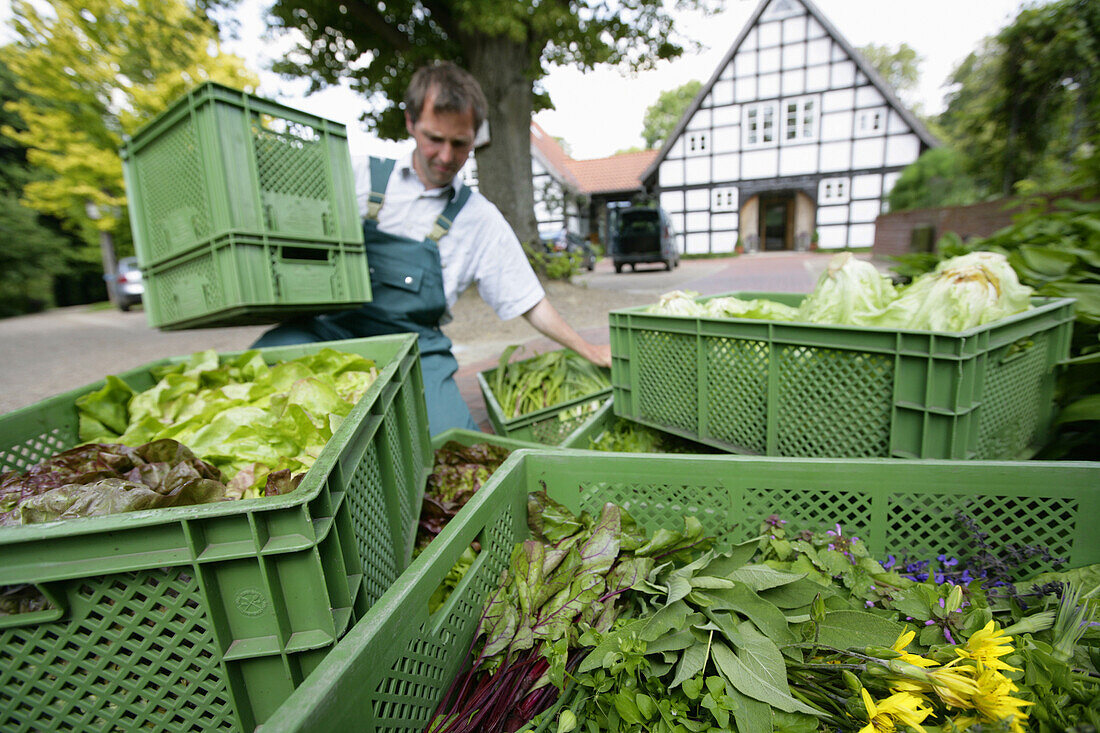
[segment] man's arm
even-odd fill
[[[611,355],[610,346],[593,344],[582,338],[560,315],[547,298],[543,297],[537,304],[522,315],[538,331],[565,347],[573,350],[585,358],[600,366],[611,367]]]

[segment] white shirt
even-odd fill
[[[472,193],[439,245],[447,310],[440,323],[445,324],[452,319],[450,311],[460,294],[473,283],[477,283],[479,294],[503,321],[524,314],[541,301],[545,294],[515,234],[497,208],[477,191]],[[426,189],[413,168],[411,151],[396,161],[388,183],[378,225],[381,231],[419,241],[425,238],[449,201],[463,184],[458,177],[446,188]],[[369,158],[355,158],[353,164],[357,200],[360,216],[366,216],[370,183]]]

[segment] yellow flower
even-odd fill
[[[977,686],[973,679],[976,668],[972,666],[954,666],[960,659],[954,660],[946,665],[933,669],[921,668],[899,659],[891,659],[886,666],[897,676],[890,680],[891,689],[900,692],[934,692],[949,706],[965,709],[969,708],[969,697],[977,691]]]
[[[975,668],[969,667],[953,667],[954,662],[934,670],[927,670],[928,679],[936,694],[949,706],[965,709],[971,708],[970,698],[978,691],[978,687],[972,676]]]
[[[1005,635],[1003,630],[995,629],[995,622],[990,620],[984,628],[977,631],[967,640],[965,647],[956,647],[955,651],[962,658],[974,660],[980,671],[988,668],[999,670],[1007,670],[1018,671],[999,658],[1013,652],[1013,648],[1010,644],[1013,637]]]
[[[985,669],[978,677],[976,681],[978,690],[971,697],[972,707],[979,712],[986,721],[993,722],[1009,721],[1011,733],[1024,733],[1028,715],[1021,708],[1034,703],[1011,696],[1018,689],[1012,681],[995,669]]]
[[[870,720],[858,733],[892,733],[899,722],[920,732],[925,733],[921,724],[932,711],[930,707],[926,707],[923,699],[905,692],[893,694],[889,697],[876,703],[864,687],[860,692]]]
[[[912,642],[915,637],[915,631],[909,630],[900,635],[891,648],[895,651],[899,653],[898,659],[922,668],[935,666],[936,662],[924,658],[924,657],[905,651],[906,647]]]

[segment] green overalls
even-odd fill
[[[367,216],[363,219],[364,238],[371,283],[372,301],[352,310],[287,322],[265,333],[253,346],[273,346],[411,332],[417,333],[430,431],[432,435],[454,427],[478,430],[452,376],[459,367],[451,351],[452,342],[440,331],[439,324],[446,310],[441,261],[437,242],[448,232],[455,217],[469,198],[471,190],[464,185],[450,200],[426,238],[420,241],[379,231],[377,219],[395,160],[370,158],[371,189]]]

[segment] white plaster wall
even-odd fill
[[[742,178],[752,179],[776,176],[778,171],[778,151],[774,148],[769,149],[753,150],[742,153]]]
[[[684,177],[682,160],[666,160],[660,166],[658,171],[659,185],[663,188],[678,186],[683,184]]]
[[[819,240],[818,245],[819,249],[829,249],[842,248],[847,246],[847,226],[841,225],[835,225],[831,226],[818,226],[817,231],[819,235]]]
[[[783,176],[801,175],[816,172],[817,168],[817,144],[805,144],[796,146],[787,145],[780,148],[780,155],[779,174]]]

